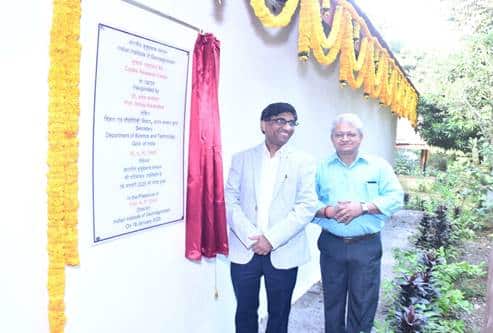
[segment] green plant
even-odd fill
[[[473,279],[482,277],[486,274],[485,267],[485,262],[478,265],[474,265],[464,261],[460,262],[452,263],[448,263],[445,261],[440,264],[435,266],[434,275],[438,281],[439,287],[443,292],[453,289],[455,284],[464,279]]]
[[[422,175],[422,173],[419,162],[419,158],[416,152],[411,150],[398,149],[395,156],[394,169],[395,173],[399,175]]]
[[[454,316],[460,312],[468,312],[473,308],[470,302],[466,300],[463,291],[457,289],[461,282],[467,279],[473,279],[481,277],[485,275],[484,264],[478,265],[473,265],[466,262],[450,263],[448,264],[445,262],[435,266],[434,273],[433,273],[436,285],[440,292],[440,297],[438,298],[437,305],[441,313],[446,314],[449,316]]]
[[[493,148],[484,143],[472,140],[471,145],[471,153],[456,152],[450,153],[447,172],[438,172],[427,196],[427,200],[423,200],[420,195],[418,205],[423,207],[426,212],[433,213],[439,205],[447,206],[449,212],[446,216],[451,222],[450,238],[452,242],[459,242],[464,239],[472,239],[475,231],[480,230],[488,223],[493,213],[492,207],[488,205],[486,200],[487,192],[493,190],[493,179],[491,175],[493,164]]]
[[[440,171],[444,172],[447,171],[447,166],[449,158],[448,154],[444,151],[432,151],[430,154],[428,162],[427,171],[428,173],[436,175],[436,173]]]
[[[453,231],[451,236],[454,242],[464,240],[471,239],[475,236],[475,231],[480,230],[484,226],[484,222],[481,216],[478,211],[468,209],[466,210],[462,210],[460,214],[456,218],[452,220],[452,229]]]
[[[473,299],[484,298],[487,293],[487,283],[479,283],[477,278],[469,278],[467,279],[460,279],[457,283],[457,289],[462,291],[466,299]]]
[[[493,100],[493,90],[491,90],[493,73],[493,23],[491,19],[491,5],[489,11],[484,10],[487,23],[487,28],[481,31],[475,31],[464,38],[462,46],[457,52],[441,57],[436,54],[425,55],[416,62],[416,67],[412,74],[417,75],[416,79],[421,80],[421,90],[426,92],[421,96],[418,108],[421,118],[418,128],[421,136],[430,144],[448,149],[456,149],[464,151],[470,151],[469,140],[473,138],[483,138],[491,142],[493,138],[493,116],[491,100]],[[467,0],[462,2],[472,5],[473,0]]]
[[[383,306],[383,308],[390,308],[391,306],[395,301],[397,297],[397,296],[394,292],[394,285],[393,281],[389,279],[384,279],[381,284],[381,288],[382,292],[379,301]]]
[[[447,172],[438,172],[431,186],[418,186],[413,190],[426,191],[413,196],[412,191],[408,206],[415,205],[423,211],[423,218],[419,226],[419,234],[415,237],[420,250],[394,250],[395,263],[394,270],[401,278],[394,281],[394,318],[386,317],[390,327],[397,332],[425,332],[434,333],[465,332],[465,323],[459,319],[459,314],[472,310],[470,298],[481,294],[485,290],[479,290],[473,281],[485,274],[484,265],[472,265],[466,262],[453,262],[458,257],[460,243],[465,239],[473,238],[476,231],[481,229],[493,215],[493,206],[486,201],[486,192],[492,189],[491,175],[493,160],[493,148],[472,142],[470,153],[456,152],[448,155]]]
[[[374,328],[376,333],[394,333],[394,331],[390,322],[391,321],[383,320],[375,320],[374,324]]]
[[[421,266],[418,260],[420,254],[414,250],[406,249],[393,249],[393,256],[395,260],[395,264],[393,268],[394,272],[398,275],[409,275],[414,272],[419,271]]]
[[[425,210],[425,204],[426,200],[422,198],[422,196],[416,193],[411,193],[413,194],[409,194],[409,198],[406,204],[406,209],[416,210],[423,211]]]
[[[464,321],[456,319],[450,319],[438,318],[435,320],[429,321],[426,328],[426,333],[465,333],[465,326]]]
[[[393,285],[398,290],[398,297],[393,297],[395,309],[394,317],[388,317],[386,323],[397,332],[423,332],[436,333],[455,332],[459,333],[465,330],[464,322],[458,319],[458,314],[471,311],[472,306],[466,296],[470,295],[474,292],[467,289],[467,282],[485,275],[484,263],[479,265],[473,265],[466,262],[447,262],[455,257],[455,253],[451,248],[441,247],[422,252],[413,250],[394,250],[394,257],[396,261],[394,271],[403,274],[404,278],[396,279]],[[392,331],[387,327],[382,326],[379,332],[386,333]],[[385,288],[389,288],[388,284]]]
[[[457,289],[452,289],[440,294],[442,295],[437,299],[437,305],[441,313],[447,314],[450,316],[454,316],[459,313],[462,312],[470,313],[472,309],[472,304],[464,298],[463,292]]]

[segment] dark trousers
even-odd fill
[[[382,249],[380,234],[372,238],[350,242],[346,242],[342,239],[336,237],[327,232],[323,231],[318,239],[318,246],[320,250],[320,263],[324,296],[325,333],[350,333],[371,332],[378,302],[380,282],[380,272]],[[347,307],[347,319],[346,316],[346,305]]]
[[[231,278],[237,302],[235,321],[236,333],[258,333],[258,313],[260,282],[261,276],[264,276],[268,305],[268,319],[266,333],[287,333],[288,321],[291,305],[291,300],[293,291],[296,281],[298,268],[286,269],[277,269],[273,267],[269,255],[264,256],[254,255],[251,261],[246,264],[241,264],[231,263]]]

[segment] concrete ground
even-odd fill
[[[393,273],[392,269],[394,262],[392,254],[392,249],[412,246],[407,239],[415,232],[421,213],[413,211],[402,210],[394,215],[391,220],[387,222],[382,234],[383,251],[382,264],[382,280],[389,280],[393,278]],[[322,288],[320,281],[314,285],[300,298],[295,303],[292,308],[290,316],[289,329],[289,333],[324,333],[323,299]],[[265,332],[265,328],[266,320],[261,320],[259,332]],[[377,312],[377,319],[383,317],[381,304],[379,304],[379,308]]]

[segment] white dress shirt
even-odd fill
[[[260,185],[257,202],[257,227],[264,233],[268,228],[269,214],[277,172],[279,167],[280,153],[280,149],[271,157],[267,148],[264,144],[264,152],[262,162],[260,181]]]

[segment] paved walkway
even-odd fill
[[[395,214],[391,220],[387,222],[382,234],[383,251],[382,264],[382,281],[392,279],[393,275],[392,269],[394,262],[392,254],[392,249],[397,248],[404,248],[410,246],[408,239],[415,231],[421,212],[403,210]],[[289,333],[323,333],[324,328],[323,301],[321,282],[317,283],[309,290],[293,305],[290,317],[289,328]],[[382,310],[379,305],[377,318],[383,317]],[[260,332],[265,332],[265,319],[261,324]]]

